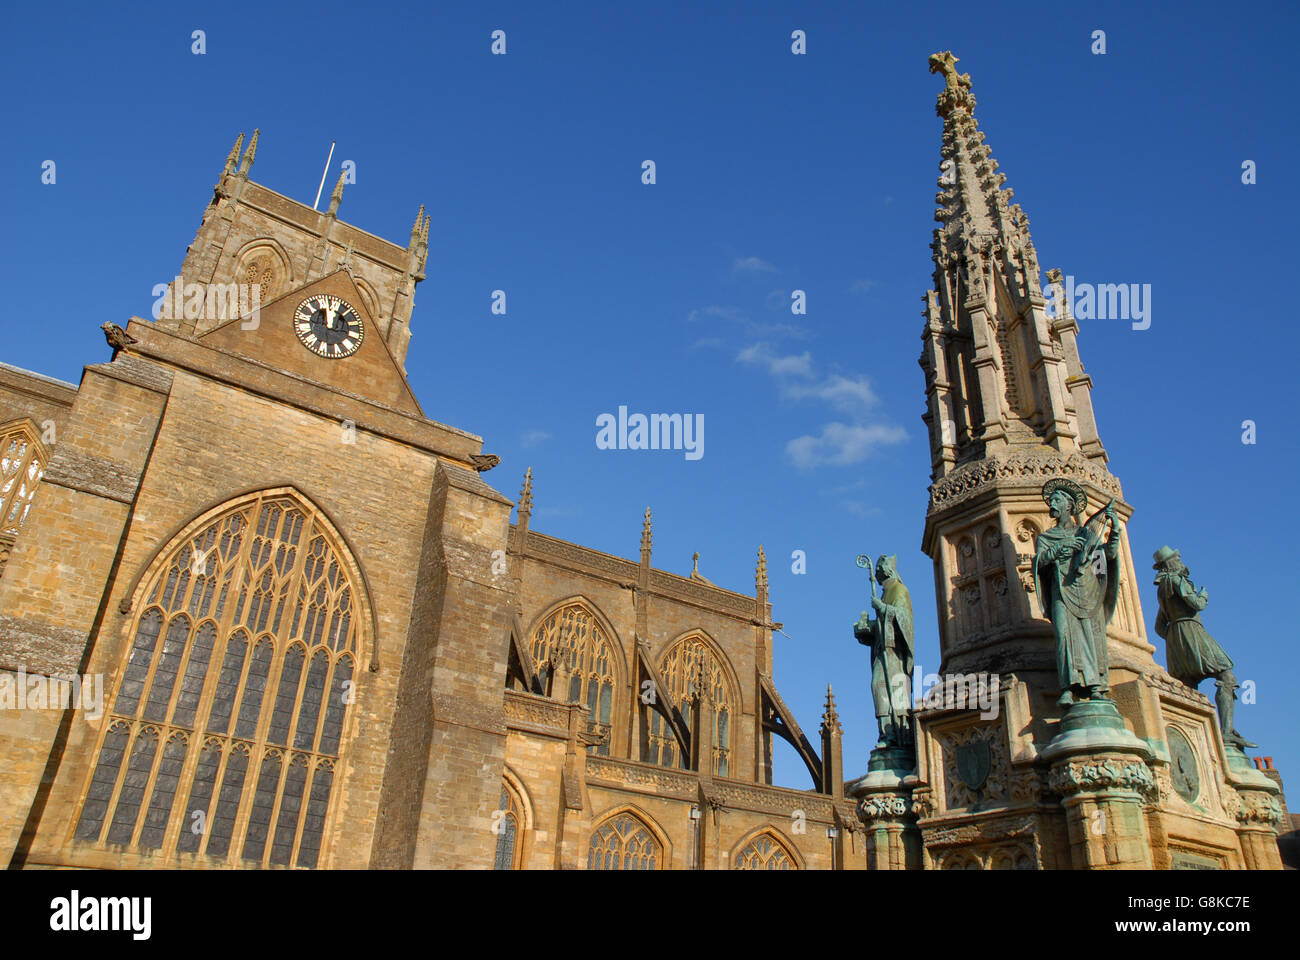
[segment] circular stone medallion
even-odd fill
[[[1171,762],[1171,775],[1174,788],[1183,799],[1190,803],[1195,801],[1199,793],[1199,771],[1195,751],[1185,734],[1178,728],[1170,726],[1166,728],[1166,739],[1169,747]]]

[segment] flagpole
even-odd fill
[[[332,155],[335,149],[336,141],[332,141],[327,161],[313,206],[313,210],[317,209],[320,197],[323,190],[323,186],[328,175],[329,167],[332,160]]]

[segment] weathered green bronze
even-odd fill
[[[1088,504],[1086,493],[1076,482],[1058,477],[1046,482],[1041,494],[1057,524],[1035,538],[1034,587],[1041,608],[1052,623],[1056,639],[1058,675],[1061,691],[1058,703],[1066,707],[1078,700],[1104,698],[1109,691],[1109,664],[1106,629],[1115,612],[1118,597],[1120,529],[1113,499],[1083,526],[1076,521]],[[1102,545],[1101,532],[1090,525],[1099,519],[1110,524],[1110,534]]]
[[[1206,678],[1216,678],[1216,703],[1224,742],[1241,748],[1256,747],[1235,730],[1234,709],[1238,684],[1232,669],[1234,664],[1223,649],[1208,633],[1201,622],[1199,614],[1208,605],[1208,591],[1203,587],[1198,590],[1190,578],[1187,566],[1183,563],[1177,550],[1164,546],[1153,555],[1159,606],[1155,630],[1166,642],[1167,669],[1172,676],[1194,689]]]
[[[854,634],[858,642],[871,648],[871,687],[879,728],[877,749],[893,747],[908,749],[912,746],[911,714],[911,695],[915,653],[913,615],[909,591],[898,576],[895,556],[881,556],[876,565],[872,589],[872,606],[878,616],[872,620],[864,610],[854,627]],[[870,568],[870,559],[864,555],[858,558],[859,565]],[[877,580],[881,585],[881,597],[874,595]]]

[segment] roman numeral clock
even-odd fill
[[[293,321],[297,337],[304,346],[319,356],[329,359],[339,359],[352,356],[361,347],[365,332],[363,322],[355,308],[341,297],[325,294],[317,294],[303,300],[295,310]]]

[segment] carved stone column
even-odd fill
[[[1156,782],[1147,761],[1153,756],[1149,747],[1127,730],[1113,702],[1105,699],[1079,702],[1068,708],[1059,733],[1043,752],[1042,758],[1051,762],[1048,784],[1050,792],[1060,795],[1066,813],[1071,865],[1077,869],[1151,869],[1153,865],[1145,806],[1157,796]]]
[[[1225,805],[1238,822],[1237,831],[1246,870],[1283,869],[1277,836],[1283,815],[1277,784],[1253,767],[1244,753],[1234,746],[1227,746],[1225,751],[1229,761],[1227,777],[1230,787],[1235,793],[1228,796]]]
[[[914,777],[901,777],[895,771],[879,770],[870,773],[850,787],[848,793],[858,800],[857,814],[864,827],[867,867],[872,870],[890,870],[921,869],[923,864],[921,836],[917,826],[918,814],[912,800],[912,791],[916,781]]]

